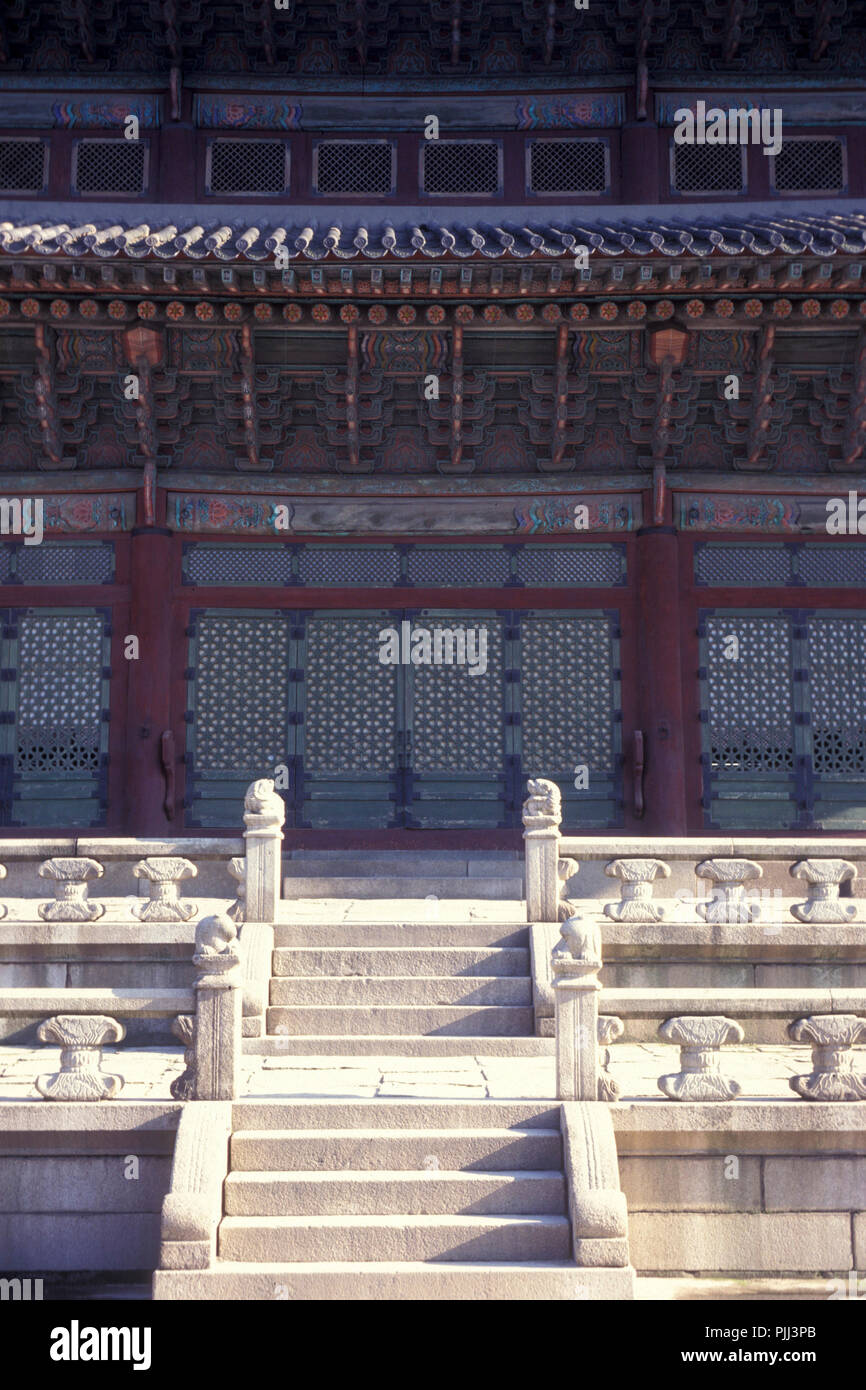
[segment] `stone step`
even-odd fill
[[[570,1301],[591,1297],[601,1299],[630,1299],[633,1276],[629,1270],[580,1269],[569,1261],[547,1262],[451,1263],[396,1262],[256,1263],[218,1261],[208,1270],[158,1270],[154,1277],[154,1297],[160,1300],[331,1301],[478,1301],[497,1300]]]
[[[289,978],[271,978],[270,1001],[272,1005],[339,1006],[363,1005],[412,1006],[528,1006],[532,1004],[532,980],[528,977],[451,977],[439,978],[389,975],[384,977],[366,976],[296,976]]]
[[[248,1262],[286,1260],[320,1262],[338,1249],[344,1257],[359,1261],[464,1261],[469,1251],[478,1261],[567,1260],[571,1252],[571,1230],[568,1218],[560,1215],[526,1216],[416,1216],[407,1220],[406,1216],[405,1215],[224,1217],[218,1231],[218,1257]]]
[[[268,1216],[338,1215],[349,1212],[355,1215],[509,1215],[568,1214],[565,1184],[562,1172],[537,1170],[524,1172],[434,1172],[413,1173],[380,1171],[336,1172],[230,1172],[224,1187],[224,1210],[227,1215]]]
[[[528,949],[529,936],[527,922],[518,920],[507,923],[483,921],[440,922],[433,920],[408,921],[404,922],[375,921],[363,922],[314,923],[281,921],[275,925],[275,944],[277,948],[331,948],[362,949],[382,947],[409,949],[424,947],[443,949],[455,947],[466,949],[505,948]]]
[[[289,1006],[274,1005],[267,1009],[267,1032],[273,1034],[282,1028],[287,1036],[319,1035],[345,1037],[374,1034],[401,1036],[439,1034],[477,1037],[491,1035],[533,1035],[535,1025],[533,1007],[489,1005],[480,1007],[355,1005]]]
[[[342,851],[309,851],[294,853],[282,862],[286,877],[307,876],[334,878],[367,877],[374,873],[392,877],[429,877],[433,876],[462,877],[493,876],[504,873],[511,877],[523,877],[522,856],[517,852],[468,854],[464,851],[375,851],[347,854]]]
[[[403,1056],[410,1057],[476,1056],[491,1057],[554,1056],[555,1044],[552,1036],[500,1036],[422,1035],[414,1036],[353,1034],[350,1039],[345,1036],[308,1034],[303,1036],[272,1036],[244,1038],[242,1044],[243,1054],[288,1059],[301,1056],[330,1057],[362,1056],[381,1057]]]
[[[280,1173],[322,1171],[343,1172],[379,1170],[425,1174],[430,1171],[466,1169],[487,1172],[539,1170],[551,1171],[561,1168],[562,1150],[560,1129],[481,1128],[469,1131],[422,1129],[389,1130],[352,1128],[321,1129],[307,1131],[247,1130],[233,1133],[230,1145],[231,1171]]]
[[[523,877],[510,871],[506,874],[463,876],[441,874],[425,876],[388,874],[379,876],[318,876],[308,875],[286,876],[283,882],[283,897],[287,900],[329,898],[372,899],[415,898],[422,900],[429,897],[452,899],[519,899],[523,893]]]
[[[274,1101],[245,1098],[234,1103],[232,1109],[232,1124],[235,1131],[249,1130],[372,1129],[417,1129],[428,1127],[436,1130],[457,1129],[532,1129],[557,1130],[560,1125],[560,1103],[553,1101],[523,1100],[461,1100],[426,1098],[422,1100],[383,1097],[367,1100],[306,1097],[301,1100]]]
[[[333,946],[322,948],[299,947],[276,949],[273,954],[273,972],[276,977],[318,976],[333,977],[381,977],[388,976],[425,978],[444,977],[520,977],[530,975],[530,955],[528,947],[507,947],[503,948],[417,945],[408,948],[381,946],[367,947]]]

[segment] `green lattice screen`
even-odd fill
[[[861,612],[713,610],[701,616],[701,716],[703,727],[704,807],[708,825],[723,828],[798,828],[854,829],[866,827],[866,614]]]
[[[103,824],[105,816],[110,668],[110,633],[106,613],[93,609],[4,609],[0,659],[3,719],[0,743],[3,823],[13,825],[82,827]]]

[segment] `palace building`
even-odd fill
[[[554,0],[301,3],[11,0],[0,23],[0,706],[0,817],[6,836],[46,829],[163,837],[233,832],[242,793],[254,778],[273,775],[285,801],[287,845],[516,847],[527,777],[552,777],[562,788],[567,833],[838,832],[866,829],[866,526],[866,470],[866,3],[660,0]],[[379,660],[384,631],[484,633],[484,664]],[[749,111],[782,136],[766,153]]]

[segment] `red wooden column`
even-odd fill
[[[130,597],[130,621],[127,635],[138,637],[139,658],[129,662],[124,812],[126,834],[164,836],[176,833],[181,823],[178,808],[172,820],[166,815],[166,779],[162,762],[162,737],[170,728],[172,576],[172,533],[165,528],[137,527],[131,531]],[[171,766],[175,767],[175,755],[171,752]]]
[[[687,833],[681,649],[680,642],[680,602],[677,531],[670,525],[655,525],[642,528],[636,535],[638,650],[638,725],[645,737],[644,801],[646,810],[639,827],[648,834],[682,835]]]

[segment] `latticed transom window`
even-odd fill
[[[489,195],[498,193],[500,184],[500,146],[494,141],[428,141],[422,146],[422,176],[423,192],[430,194],[468,194]]]
[[[40,192],[44,187],[47,162],[47,145],[39,139],[13,139],[0,139],[0,192]]]
[[[608,147],[605,141],[594,139],[532,140],[529,152],[529,191],[536,194],[553,193],[604,193],[608,185]]]
[[[703,145],[672,145],[672,181],[674,191],[681,193],[732,193],[744,191],[745,186],[744,148],[737,144]]]
[[[100,139],[79,141],[75,148],[73,181],[75,190],[79,193],[142,193],[146,187],[147,148],[144,141]]]
[[[243,140],[216,139],[211,142],[207,186],[208,193],[241,194],[251,193],[276,194],[285,192],[289,186],[289,163],[288,146],[281,140]]]
[[[314,171],[315,191],[321,194],[390,194],[393,189],[394,146],[388,141],[344,141],[321,141],[316,147],[314,155]]]
[[[773,186],[779,192],[802,191],[822,192],[841,191],[845,183],[844,155],[843,142],[837,138],[791,138],[784,140],[779,154],[773,158]]]

